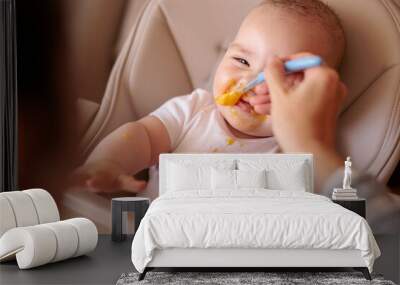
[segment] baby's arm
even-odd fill
[[[157,118],[153,116],[147,116],[137,121],[124,124],[104,138],[95,148],[89,156],[85,164],[76,171],[75,177],[80,185],[86,186],[91,190],[95,192],[112,192],[120,190],[127,190],[133,192],[137,192],[144,189],[146,182],[135,180],[132,175],[156,163],[160,153],[170,152],[170,141],[168,133],[163,123]]]
[[[104,138],[95,148],[89,156],[86,163],[102,160],[110,160],[122,166],[128,172],[133,174],[156,163],[160,153],[170,151],[170,144],[167,131],[163,124],[158,118],[151,116],[147,116],[137,121],[124,124]]]

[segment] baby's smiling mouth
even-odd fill
[[[235,86],[236,88],[232,87],[226,89],[229,89],[224,93],[216,97],[215,100],[218,105],[220,105],[228,107],[238,107],[242,110],[249,113],[253,110],[252,106],[248,102],[247,98],[249,94],[245,94],[239,89],[242,89],[237,87],[239,86]]]
[[[245,83],[241,81],[237,82],[232,79],[225,91],[225,92],[215,98],[216,103],[223,106],[233,108],[237,108],[244,112],[254,114],[255,112],[253,106],[249,102],[249,96],[255,93],[253,91],[243,92],[244,85]]]

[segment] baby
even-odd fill
[[[278,56],[286,60],[310,54],[320,55],[328,66],[337,68],[341,62],[345,45],[344,32],[336,15],[324,4],[316,0],[267,0],[252,10],[244,20],[234,40],[229,47],[214,76],[213,95],[204,90],[198,89],[189,95],[172,98],[156,110],[140,120],[123,125],[103,139],[90,155],[86,163],[77,170],[78,181],[94,192],[111,192],[117,190],[125,190],[133,192],[143,191],[146,187],[146,182],[137,180],[131,175],[145,168],[151,167],[149,183],[146,190],[141,194],[153,198],[157,196],[157,172],[155,167],[160,153],[199,153],[222,152],[242,153],[251,152],[279,152],[279,147],[273,136],[270,115],[271,104],[267,83],[259,85],[245,95],[234,106],[224,106],[216,103],[214,99],[230,89],[235,82],[245,79],[251,79],[264,70],[269,59],[273,56]],[[289,88],[302,80],[302,73],[287,75],[287,83]]]

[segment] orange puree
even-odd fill
[[[223,94],[216,97],[216,103],[220,105],[228,106],[232,106],[236,104],[240,99],[244,93],[240,90],[243,88],[243,83],[240,83],[240,81],[237,85],[235,80],[230,80],[228,84],[228,86],[226,90]]]
[[[242,95],[242,93],[237,91],[232,91],[225,93],[217,97],[216,100],[217,104],[227,106],[232,106],[236,104],[240,99]]]
[[[237,82],[233,79],[228,82],[227,86],[225,93],[216,97],[215,100],[217,104],[225,106],[233,106],[237,104],[239,100],[243,97],[244,98],[249,96],[249,94],[242,91],[244,86],[244,82]],[[268,119],[268,115],[259,114],[255,112],[252,106],[251,107],[251,115],[257,119],[261,121],[264,121]],[[232,117],[238,117],[238,113],[233,109],[231,107],[231,113]],[[229,143],[228,141],[228,145],[233,144],[233,142]]]

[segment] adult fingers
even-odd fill
[[[342,82],[340,82],[342,81],[338,82],[336,95],[337,96],[332,98],[332,101],[334,101],[335,109],[336,116],[340,116],[339,115],[341,111],[341,107],[344,101],[347,96],[348,92],[346,85]]]
[[[348,93],[348,89],[346,85],[342,82],[340,81],[338,85],[338,92],[337,90],[338,95],[341,99],[342,101],[347,97]]]
[[[270,96],[268,95],[259,95],[251,97],[250,97],[248,102],[252,105],[254,106],[254,105],[270,103],[271,101]]]
[[[271,58],[264,72],[265,74],[266,81],[268,85],[272,100],[279,97],[286,93],[286,89],[285,74],[283,62],[278,57],[274,57],[272,58]]]
[[[324,66],[319,66],[321,67],[316,67],[308,69],[304,71],[304,80],[297,86],[301,93],[305,96],[309,96],[313,94],[324,94],[324,96],[329,96],[333,93],[337,92],[337,88],[339,80],[339,76],[337,72],[331,68]]]
[[[261,105],[257,105],[253,107],[254,111],[259,114],[267,115],[271,114],[271,104],[259,104]]]
[[[287,75],[286,79],[287,83],[287,85],[289,88],[293,88],[300,84],[302,82],[303,78],[303,73],[301,72],[296,72],[298,73],[294,73]]]
[[[254,88],[254,92],[257,94],[265,94],[269,93],[269,89],[267,84],[265,83],[261,83],[263,84],[260,84],[255,87]]]

